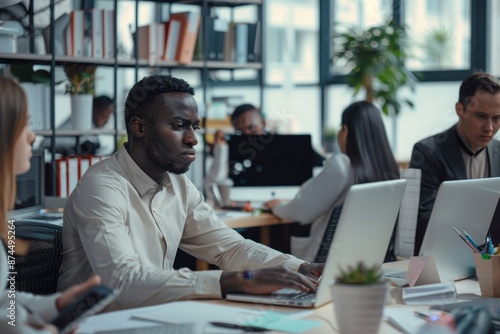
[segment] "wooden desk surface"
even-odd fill
[[[280,219],[280,218],[272,214],[268,213],[262,213],[262,214],[249,217],[245,217],[233,219],[222,219],[229,227],[234,228],[242,228],[259,227],[286,224],[292,223],[292,222]]]
[[[319,326],[302,333],[309,334],[321,334],[338,333],[333,303],[329,303],[317,309],[304,309],[291,307],[233,302],[222,300],[198,300],[197,302],[209,305],[218,305],[231,306],[240,309],[257,310],[263,313],[269,311],[284,313],[289,313],[308,312],[302,318],[319,322]],[[91,317],[83,322],[78,329],[77,333],[86,334],[93,333],[97,330],[127,328],[133,328],[127,326],[152,326],[154,323],[134,320],[131,315],[146,311],[150,312],[157,311],[170,304],[169,303],[145,308],[129,309],[121,311],[105,313]],[[458,293],[472,293],[479,294],[479,285],[477,280],[471,279],[455,282]],[[397,297],[401,292],[401,288],[395,287],[391,287],[391,297],[387,302],[386,306],[415,309],[415,306],[407,306],[401,303]],[[382,320],[378,334],[393,334],[401,332],[391,325],[386,320]],[[403,269],[408,267],[408,261],[399,261],[388,264],[384,264],[384,268],[395,269]],[[218,330],[207,324],[204,333],[216,333],[229,332],[231,331]],[[198,311],[193,311],[192,317],[196,320]],[[419,306],[424,310],[429,306]],[[170,316],[166,313],[166,320]],[[204,306],[202,309],[207,310]]]

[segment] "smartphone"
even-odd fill
[[[102,285],[97,285],[81,295],[77,300],[60,311],[58,315],[50,322],[57,327],[60,333],[67,333],[80,321],[86,317],[94,314],[100,311],[114,300],[118,294],[118,290],[109,288],[109,287]]]

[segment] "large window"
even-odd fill
[[[478,70],[487,70],[486,41],[486,24],[487,0],[424,0],[420,1],[410,0],[324,0],[331,13],[330,22],[322,25],[322,29],[330,29],[330,72],[329,82],[343,82],[343,75],[350,70],[341,63],[334,59],[336,44],[335,34],[342,31],[347,26],[355,26],[364,29],[381,24],[386,20],[393,19],[407,27],[408,39],[407,44],[409,56],[406,65],[410,70],[420,73],[422,81],[439,81],[462,80],[466,75]],[[497,6],[493,6],[491,0],[490,5],[498,11]],[[492,62],[490,58],[490,67]]]
[[[334,37],[336,33],[345,31],[347,29],[354,26],[364,29],[380,25],[392,18],[392,0],[374,0],[370,1],[356,0],[332,0],[332,11],[331,16],[333,19],[331,23],[332,38],[331,40],[332,44],[330,57],[331,61],[331,72],[338,74],[346,74],[349,70],[343,62],[335,61],[333,56],[337,49],[338,40]]]
[[[411,56],[406,64],[410,70],[460,70],[469,69],[471,59],[470,55],[471,45],[470,0],[427,0],[426,2],[420,1],[405,1],[404,8],[404,21],[408,28],[409,41],[408,45]]]
[[[317,0],[272,0],[264,2],[266,6],[266,27],[265,44],[266,84],[313,84],[318,82],[318,57],[319,6]]]

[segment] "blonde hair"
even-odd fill
[[[14,207],[16,195],[16,177],[14,169],[14,150],[15,144],[22,133],[25,126],[28,120],[27,101],[25,93],[19,85],[13,79],[0,77],[0,234],[5,243],[7,240],[8,229],[7,222],[7,212]],[[25,253],[27,247],[26,243],[20,242],[16,242],[17,253]]]

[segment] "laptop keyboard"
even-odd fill
[[[312,298],[316,297],[314,293],[309,293],[303,292],[299,290],[287,288],[283,288],[272,294],[276,296],[276,297],[280,299],[295,300],[303,300]]]

